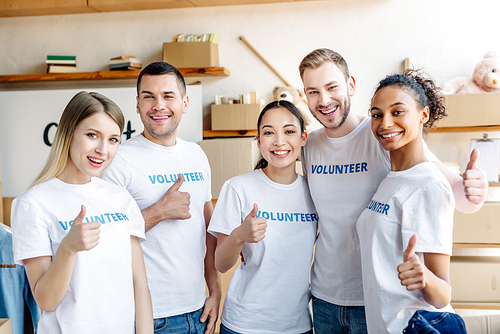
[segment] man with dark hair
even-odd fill
[[[177,129],[183,114],[187,112],[189,103],[183,76],[174,66],[164,62],[155,62],[141,70],[137,84],[137,111],[144,126],[144,132],[122,144],[113,162],[103,177],[126,188],[138,203],[146,223],[146,240],[142,243],[149,286],[152,298],[155,333],[214,333],[221,296],[219,274],[214,265],[214,255],[217,239],[206,232],[213,210],[211,201],[210,168],[205,154],[197,144],[187,142],[177,137]],[[209,291],[208,299],[206,295],[205,281]]]

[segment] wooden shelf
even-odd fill
[[[440,127],[433,129],[429,130],[429,133],[438,132],[436,133],[451,132],[467,132],[496,131],[500,131],[500,125],[490,125],[486,126],[482,126],[464,127]]]
[[[491,310],[500,310],[500,303],[482,303],[462,302],[452,302],[451,305],[454,309],[472,309]]]
[[[244,130],[236,131],[238,130],[230,131],[220,131],[208,130],[204,130],[203,133],[203,138],[234,137],[254,137],[258,136],[258,131],[256,130]]]
[[[0,75],[0,82],[8,83],[9,82],[25,82],[48,81],[71,80],[88,80],[111,79],[136,79],[141,71],[139,70],[129,70],[127,71],[109,71],[87,72],[65,73],[52,73],[36,74],[14,75]],[[186,77],[197,77],[220,76],[229,76],[230,73],[228,69],[221,67],[212,67],[208,68],[179,68],[178,70]]]
[[[0,1],[0,17],[34,16],[45,15],[102,12],[127,11],[143,10],[202,7],[219,6],[274,3],[293,2],[297,0],[63,0],[24,0],[20,1],[6,0]],[[298,0],[299,1],[310,1],[308,0]]]
[[[500,248],[500,244],[480,243],[454,243],[453,246],[453,248]]]

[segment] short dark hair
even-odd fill
[[[284,107],[286,109],[298,119],[300,126],[301,135],[305,133],[305,123],[304,118],[301,111],[292,103],[288,101],[284,100],[276,101],[271,102],[264,107],[260,113],[257,123],[258,132],[258,136],[260,136],[260,127],[263,116],[265,115],[267,111],[280,108],[280,107]],[[260,169],[264,168],[268,166],[268,162],[263,158],[255,165],[255,169]]]
[[[183,76],[176,67],[168,63],[164,62],[153,62],[147,66],[141,71],[137,80],[137,95],[140,96],[140,87],[143,75],[149,75],[153,76],[158,75],[174,75],[176,79],[177,85],[182,97],[186,96],[186,88],[185,81]]]

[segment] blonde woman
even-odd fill
[[[116,186],[97,178],[110,163],[117,151],[124,124],[124,117],[118,106],[105,96],[95,93],[80,92],[73,97],[63,112],[46,165],[31,187],[14,200],[12,210],[13,245],[15,263],[24,264],[34,297],[43,313],[38,326],[38,333],[152,333],[152,309],[139,239],[144,239],[144,220],[135,202],[127,192]]]

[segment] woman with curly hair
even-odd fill
[[[391,170],[359,218],[356,227],[360,242],[362,260],[363,286],[368,332],[375,333],[401,333],[416,310],[438,311],[453,310],[450,305],[451,291],[449,280],[449,266],[452,249],[452,231],[455,200],[449,183],[433,162],[428,161],[424,152],[423,131],[433,126],[434,122],[446,116],[443,99],[433,81],[423,77],[419,71],[408,70],[401,74],[390,75],[380,82],[371,101],[372,132],[385,149],[390,152]]]

